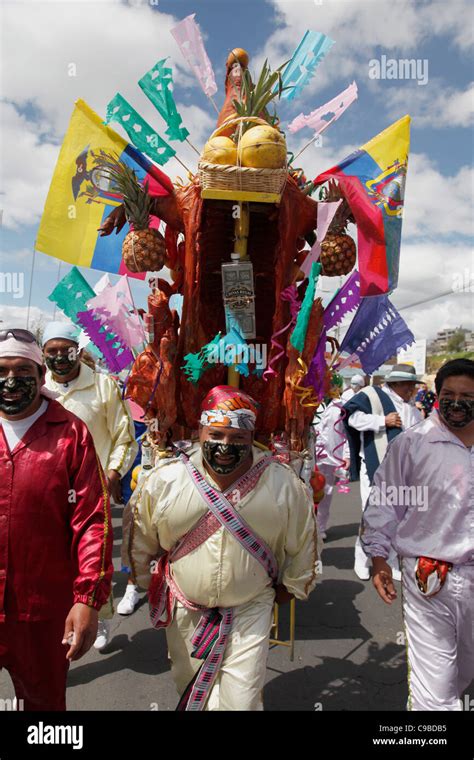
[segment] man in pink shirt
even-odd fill
[[[394,439],[377,471],[363,516],[362,545],[373,564],[373,583],[379,595],[388,605],[397,597],[387,559],[392,545],[402,560],[402,603],[408,648],[409,672],[409,692],[408,709],[413,710],[462,710],[461,696],[474,677],[474,361],[458,359],[446,363],[437,373],[435,384],[440,406],[425,420]]]

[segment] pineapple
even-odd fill
[[[254,85],[247,69],[243,69],[240,99],[233,102],[236,114],[240,117],[259,117],[267,121],[268,125],[261,125],[255,126],[253,122],[242,122],[235,132],[234,138],[237,143],[239,165],[246,167],[275,169],[286,167],[287,150],[285,138],[278,128],[278,120],[275,113],[271,116],[267,108],[270,102],[283,92],[281,71],[285,64],[273,73],[265,61],[257,83]]]
[[[249,72],[246,68],[242,73],[242,83],[240,100],[234,100],[233,103],[237,116],[242,117],[246,116],[263,118],[272,126],[276,126],[279,122],[275,112],[272,116],[267,109],[267,105],[278,96],[279,99],[284,89],[282,85],[282,76],[281,71],[286,65],[287,61],[279,67],[276,71],[272,72],[266,60],[265,61],[256,86],[253,83]],[[242,133],[253,127],[252,122],[243,122],[243,126]]]
[[[133,227],[126,236],[122,245],[122,252],[123,260],[128,269],[133,272],[158,271],[163,267],[165,255],[165,245],[163,236],[156,230],[149,227],[150,217],[154,199],[148,194],[148,182],[141,186],[133,169],[122,161],[115,155],[108,154],[104,151],[100,151],[99,155],[94,155],[95,165],[105,179],[109,181],[112,188],[122,195],[127,220]]]
[[[354,221],[349,205],[337,184],[334,180],[329,180],[328,189],[324,189],[322,201],[331,202],[336,201],[342,198],[342,202],[338,208],[330,225],[326,236],[321,244],[320,262],[322,266],[322,274],[326,276],[338,276],[347,274],[354,268],[356,261],[356,244],[352,237],[347,234],[347,224]]]

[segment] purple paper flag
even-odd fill
[[[134,358],[132,353],[126,345],[115,335],[111,334],[99,319],[95,319],[93,313],[88,311],[84,311],[77,314],[78,321],[92,341],[99,349],[103,355],[109,369],[113,372],[119,372],[127,367],[133,362]]]
[[[316,134],[320,134],[339,118],[352,103],[357,99],[358,95],[357,84],[354,82],[345,89],[345,90],[322,106],[306,116],[302,113],[297,116],[288,126],[290,132],[295,133],[305,127],[309,127],[314,130]]]
[[[354,270],[350,276],[341,288],[337,292],[325,308],[323,318],[325,327],[327,331],[340,324],[345,315],[354,310],[359,304],[361,299],[360,292],[360,277],[358,271]]]
[[[327,370],[326,357],[325,359],[326,339],[326,330],[323,329],[307,374],[303,382],[303,384],[306,388],[311,386],[314,390],[316,398],[320,401],[324,398],[324,383]]]
[[[138,346],[145,340],[144,329],[137,314],[134,309],[127,276],[123,275],[115,286],[109,285],[103,288],[100,293],[87,302],[87,309],[93,313],[94,317],[99,318],[102,324],[107,323],[110,332],[115,333],[125,345],[132,347]]]
[[[340,352],[344,352],[357,355],[366,374],[370,374],[379,367],[389,358],[397,353],[398,349],[406,347],[415,341],[413,334],[386,295],[363,299],[341,345]]]

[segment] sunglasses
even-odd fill
[[[0,341],[4,341],[11,337],[17,340],[28,343],[36,343],[36,337],[29,331],[25,329],[17,328],[8,329],[0,330]]]

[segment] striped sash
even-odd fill
[[[232,625],[233,608],[209,609],[187,600],[172,577],[170,563],[184,556],[199,546],[222,526],[263,566],[272,580],[276,582],[278,575],[278,566],[272,551],[261,538],[254,534],[251,528],[233,506],[241,501],[245,495],[253,489],[266,468],[272,461],[271,457],[264,457],[227,490],[223,493],[214,489],[192,463],[187,455],[181,452],[179,456],[196,488],[208,507],[208,511],[171,551],[160,557],[154,571],[149,591],[150,614],[152,625],[157,628],[167,627],[171,622],[176,599],[188,609],[203,612],[192,638],[193,651],[191,656],[203,660],[203,664],[185,690],[178,705],[177,710],[198,711],[203,709],[222,662]]]

